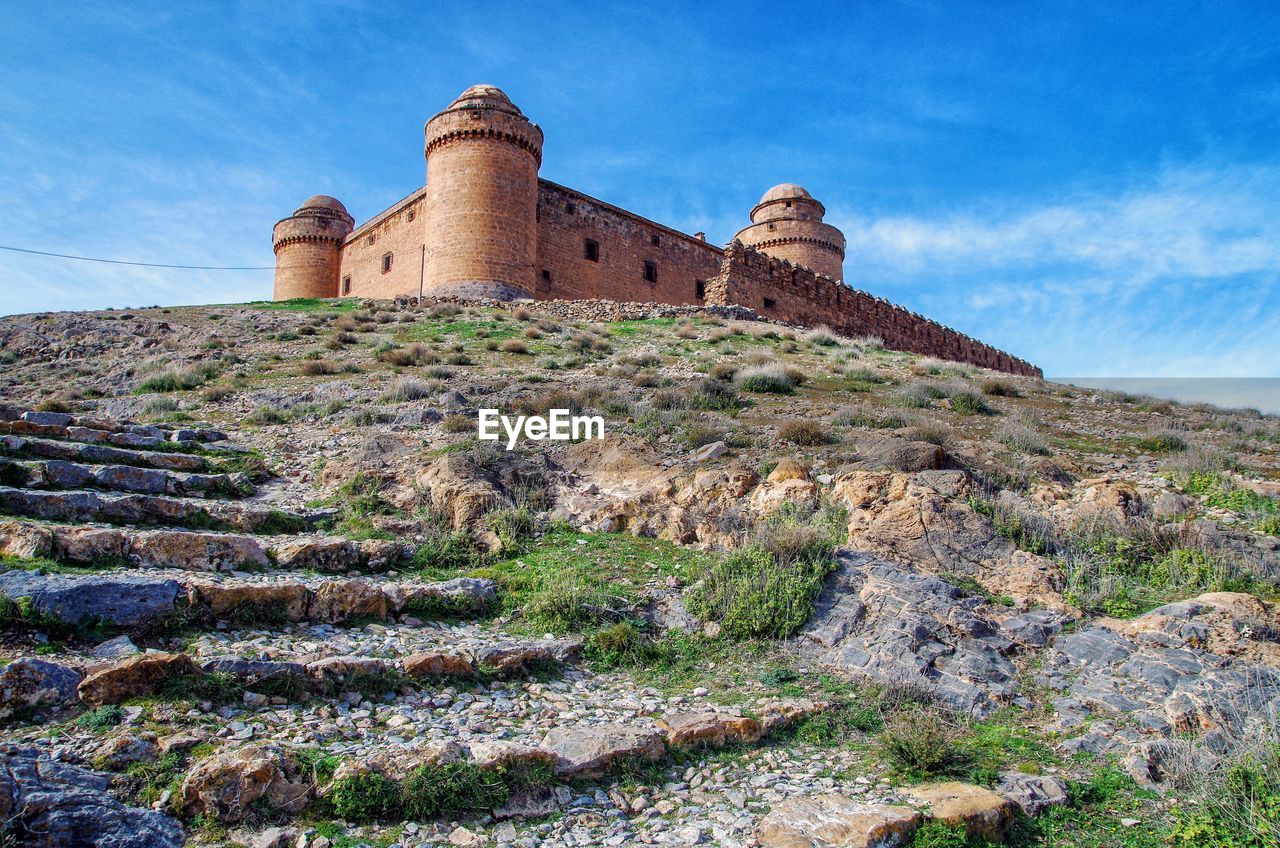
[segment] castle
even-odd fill
[[[514,299],[601,299],[681,305],[738,305],[750,307],[763,316],[802,326],[825,325],[844,334],[880,336],[889,347],[1039,378],[1040,368],[842,282],[845,240],[838,228],[824,222],[825,207],[801,186],[783,183],[768,190],[750,213],[750,222],[724,249],[708,243],[702,233],[690,236],[538,176],[544,135],[499,88],[479,84],[468,89],[425,124],[426,184],[359,227],[340,201],[317,194],[274,227],[275,300],[353,296],[376,298],[451,296]]]

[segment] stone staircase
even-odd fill
[[[626,814],[645,815],[646,796],[626,797],[616,780],[645,762],[666,770],[668,785],[679,785],[680,763],[697,762],[697,751],[732,746],[747,749],[828,706],[808,699],[769,697],[731,708],[689,703],[684,696],[637,691],[630,681],[581,668],[582,640],[511,635],[486,615],[499,608],[498,585],[482,578],[424,581],[400,571],[413,550],[399,541],[355,541],[318,532],[328,514],[263,505],[270,484],[225,468],[239,454],[220,431],[142,426],[82,416],[0,409],[0,644],[11,661],[0,667],[0,719],[66,722],[51,740],[34,733],[4,754],[25,768],[0,779],[0,800],[39,796],[38,773],[52,773],[51,756],[111,772],[118,801],[101,775],[64,767],[68,795],[18,827],[46,827],[60,815],[76,816],[81,840],[153,848],[184,845],[183,827],[200,819],[234,826],[257,817],[284,823],[315,804],[356,820],[383,821],[392,811],[335,801],[372,784],[399,793],[416,780],[457,780],[472,774],[501,790],[486,807],[465,811],[504,821],[575,809],[584,792]],[[137,810],[131,766],[180,763],[174,784]],[[897,830],[907,835],[920,817],[858,806],[853,819],[905,821]],[[101,716],[120,716],[121,730],[105,740],[75,723]],[[997,829],[1013,819],[1008,800],[980,811]],[[630,844],[626,819],[607,822],[605,844]],[[739,831],[750,826],[744,809],[727,817]],[[686,828],[664,844],[696,844]],[[322,776],[314,765],[322,755],[338,764]],[[452,844],[472,844],[463,826]],[[143,834],[130,823],[156,820]],[[544,775],[530,784],[515,775]]]

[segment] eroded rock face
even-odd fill
[[[527,670],[544,663],[555,663],[572,661],[580,655],[583,643],[581,637],[568,637],[559,639],[547,639],[528,642],[495,645],[477,652],[475,659],[477,664],[496,672],[505,673]]]
[[[89,675],[80,681],[79,698],[91,707],[118,703],[132,697],[142,697],[152,694],[167,680],[183,676],[203,673],[187,654],[152,653],[135,656]]]
[[[555,772],[561,777],[583,777],[601,775],[616,759],[633,757],[651,760],[657,759],[666,752],[660,736],[652,731],[618,724],[551,728],[542,740],[541,747],[555,755]]]
[[[0,714],[6,714],[14,708],[35,707],[73,703],[77,696],[77,689],[84,676],[75,669],[34,658],[20,658],[0,669]]]
[[[1052,775],[1034,775],[1013,771],[1001,772],[997,791],[1015,803],[1026,816],[1034,817],[1050,807],[1066,805],[1069,800],[1066,784],[1062,779]]]
[[[1032,603],[1052,607],[1062,607],[1063,576],[1057,566],[1047,559],[1016,549],[1010,541],[1000,536],[987,518],[975,512],[965,500],[972,484],[964,471],[925,471],[913,474],[853,470],[841,472],[833,482],[833,497],[850,509],[849,546],[872,553],[893,561],[910,563],[921,570],[935,574],[957,573],[972,577],[994,595],[1008,595],[1024,606]]]
[[[413,677],[431,677],[471,675],[474,670],[472,663],[467,657],[457,654],[434,652],[424,652],[411,655],[402,662],[405,673]]]
[[[294,758],[283,748],[273,745],[253,745],[230,751],[224,751],[200,763],[185,778],[181,787],[182,804],[189,814],[205,813],[225,823],[235,823],[243,820],[251,805],[264,797],[270,809],[295,814],[305,806],[310,797],[310,782]]]
[[[194,571],[230,571],[248,567],[265,568],[271,563],[262,545],[252,537],[228,534],[157,530],[135,534],[130,541],[129,551],[130,559],[142,566],[173,568]]]
[[[554,765],[557,756],[550,751],[517,742],[505,740],[488,740],[469,743],[470,758],[475,765],[489,768],[519,763],[542,762]]]
[[[504,502],[505,496],[496,476],[478,467],[460,454],[448,454],[433,461],[418,477],[416,482],[425,492],[432,508],[450,517],[454,529],[468,528],[488,512]]]
[[[1280,670],[1274,665],[1277,645],[1269,622],[1276,613],[1275,605],[1232,593],[1213,593],[1163,606],[1128,621],[1104,620],[1078,632],[1062,635],[1053,642],[1042,680],[1063,695],[1054,702],[1062,727],[1076,727],[1094,714],[1124,716],[1126,726],[1111,728],[1094,724],[1088,732],[1069,739],[1066,746],[1075,750],[1123,752],[1154,738],[1186,735],[1202,739],[1208,752],[1227,752],[1238,740],[1263,731],[1280,707]],[[1158,777],[1164,769],[1143,767]],[[1151,774],[1137,773],[1138,778],[1147,782]]]
[[[357,617],[385,618],[388,610],[387,598],[378,586],[359,580],[328,580],[317,585],[312,591],[306,615],[312,621],[334,623]]]
[[[866,804],[838,794],[796,796],[777,805],[758,823],[755,834],[762,848],[896,848],[907,845],[920,822],[920,814],[908,807]]]
[[[927,808],[931,818],[951,826],[963,826],[970,837],[979,837],[990,842],[1005,842],[1013,823],[1016,805],[1007,797],[986,788],[960,782],[952,781],[915,786],[903,794],[914,803]]]
[[[838,566],[815,604],[815,613],[799,634],[801,654],[852,673],[928,687],[951,708],[983,715],[1015,696],[1015,668],[1005,655],[1014,644],[999,632],[998,625],[983,609],[984,603],[936,577],[864,553],[838,552]]]
[[[113,848],[180,848],[185,842],[184,830],[177,821],[164,813],[127,806],[108,794],[108,777],[50,759],[34,749],[3,744],[0,754],[6,768],[0,770],[0,819],[21,845],[37,848],[67,848],[71,846],[109,846]]]

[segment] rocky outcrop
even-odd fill
[[[849,509],[849,545],[936,574],[960,574],[972,577],[993,595],[1008,595],[1025,608],[1029,604],[1062,608],[1063,578],[1057,566],[1047,559],[1016,549],[1010,541],[1000,536],[987,518],[974,511],[967,502],[972,483],[964,471],[924,471],[914,474],[854,470],[841,472],[833,482],[833,497]]]
[[[665,733],[668,745],[688,747],[720,747],[734,743],[754,744],[763,736],[763,726],[758,719],[711,711],[699,711],[670,714],[659,719],[658,726]]]
[[[1142,781],[1159,780],[1167,770],[1160,762],[1161,748],[1139,747],[1155,738],[1199,737],[1209,753],[1232,751],[1238,740],[1266,732],[1271,718],[1280,710],[1280,672],[1274,664],[1278,640],[1270,626],[1277,608],[1245,594],[1213,593],[1166,605],[1129,621],[1103,620],[1088,628],[1056,638],[1041,679],[1062,694],[1054,703],[1062,728],[1073,728],[1088,724],[1090,730],[1066,740],[1067,749],[1141,754],[1130,761],[1131,772]],[[1094,715],[1123,717],[1123,726],[1097,720]]]
[[[815,604],[815,613],[798,635],[802,654],[850,673],[925,687],[953,709],[980,714],[987,714],[1015,696],[1015,669],[1006,656],[1014,644],[1000,633],[998,623],[984,608],[984,603],[939,578],[865,553],[838,552],[838,565]]]
[[[134,656],[116,664],[91,673],[80,682],[78,692],[80,700],[92,707],[117,703],[133,697],[142,697],[152,694],[167,681],[183,676],[201,674],[202,670],[186,654],[153,653]]]
[[[180,848],[186,840],[179,822],[164,813],[127,806],[108,793],[108,777],[54,760],[34,749],[2,744],[0,751],[5,766],[0,772],[0,822],[4,822],[4,834],[20,845],[32,848],[68,848],[72,846],[109,846],[113,848]]]

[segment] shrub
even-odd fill
[[[698,382],[689,393],[688,404],[690,408],[705,410],[719,410],[723,411],[736,410],[742,406],[742,401],[736,391],[724,382],[714,379],[703,379]]]
[[[831,440],[831,436],[823,426],[817,422],[805,420],[790,421],[780,427],[779,432],[779,438],[783,441],[802,446],[814,446],[828,444]]]
[[[742,390],[760,393],[793,394],[798,383],[795,375],[778,363],[747,367],[737,372],[734,378],[735,385]]]
[[[683,409],[688,406],[689,399],[685,394],[677,390],[671,389],[654,392],[651,398],[651,405],[656,409],[667,411]]]
[[[937,396],[927,383],[912,383],[901,387],[892,394],[892,400],[899,405],[910,408],[931,408]]]
[[[207,387],[203,392],[203,399],[208,402],[219,402],[227,398],[232,395],[233,391],[232,387],[224,384]]]
[[[336,779],[330,787],[326,797],[334,812],[343,818],[353,820],[380,819],[398,817],[402,808],[401,789],[393,780],[375,772],[363,772]]]
[[[680,437],[682,442],[691,449],[695,449],[723,440],[726,435],[719,429],[698,424],[693,424],[683,430]]]
[[[514,549],[534,535],[534,520],[529,510],[523,507],[508,509],[496,510],[487,514],[485,520],[487,525],[500,539],[505,549]]]
[[[653,656],[653,649],[649,637],[636,623],[630,620],[625,620],[599,629],[588,638],[585,648],[585,652],[588,658],[607,668],[625,667],[647,662]]]
[[[738,365],[730,363],[718,363],[709,368],[708,375],[713,379],[719,381],[732,381],[739,369]]]
[[[1177,453],[1186,451],[1189,446],[1185,438],[1179,433],[1169,430],[1159,430],[1137,440],[1136,444],[1141,450],[1157,453]]]
[[[689,591],[689,609],[703,619],[719,622],[726,637],[736,639],[759,637],[784,638],[795,632],[812,615],[813,605],[827,575],[834,568],[833,545],[819,534],[784,528],[779,528],[706,567]]]
[[[397,403],[419,400],[430,397],[436,391],[431,384],[419,379],[408,377],[403,377],[395,381],[384,397],[388,402]]]
[[[895,716],[889,720],[878,741],[880,754],[893,769],[907,779],[918,781],[941,776],[966,777],[976,764],[975,752],[961,742],[961,735],[935,715],[921,710],[914,710]]]
[[[169,370],[148,378],[141,382],[134,393],[138,394],[180,391],[193,389],[199,387],[217,375],[218,369],[215,365],[205,364]]]
[[[530,352],[526,343],[520,339],[512,338],[504,341],[499,345],[499,350],[508,353],[522,355],[526,355]]]
[[[301,374],[308,376],[316,376],[337,374],[339,370],[336,364],[330,361],[329,360],[314,360],[305,362],[301,369]]]
[[[993,410],[986,402],[980,393],[970,389],[953,388],[948,390],[947,395],[954,410],[962,415],[992,414]]]
[[[467,416],[458,414],[453,414],[445,417],[441,423],[442,430],[448,433],[459,433],[471,431],[475,426],[471,418]]]
[[[1051,450],[1035,431],[1024,425],[1006,421],[1001,423],[996,429],[993,434],[996,440],[1006,446],[1023,453],[1039,455],[1049,455]]]
[[[807,341],[814,346],[827,347],[839,345],[839,341],[829,330],[820,327],[811,332],[807,337]]]
[[[1015,385],[1006,381],[992,378],[983,381],[980,387],[983,394],[1002,397],[1021,397],[1021,393]]]
[[[104,730],[117,726],[122,723],[125,717],[124,709],[120,705],[112,704],[103,706],[83,714],[76,718],[75,724],[90,730]]]
[[[261,405],[250,412],[244,419],[247,424],[262,426],[286,423],[289,419],[287,411],[277,405]]]

